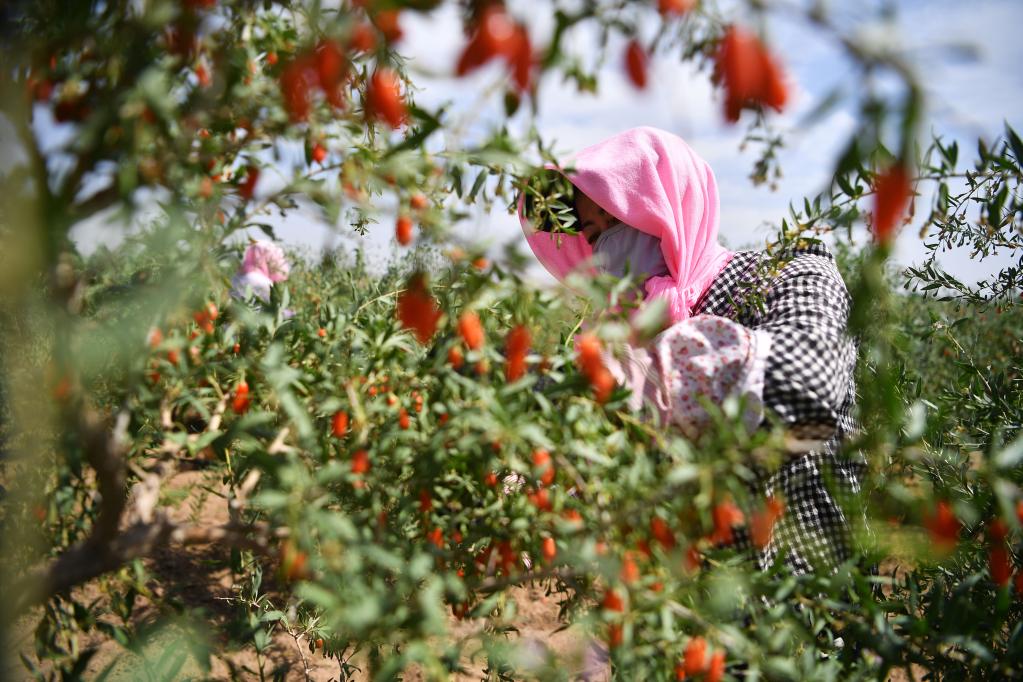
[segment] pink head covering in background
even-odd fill
[[[734,255],[718,243],[719,202],[715,178],[709,165],[679,137],[656,128],[641,127],[628,130],[580,151],[564,165],[575,168],[567,177],[575,187],[616,218],[629,226],[659,238],[669,275],[649,278],[644,285],[648,300],[658,297],[665,299],[672,322],[687,320],[693,306]],[[518,203],[520,221],[528,242],[541,263],[559,280],[582,266],[588,267],[594,253],[583,235],[553,234],[536,230],[525,217],[523,196]]]
[[[233,289],[231,294],[236,298],[245,300],[250,292],[265,302],[269,302],[271,289],[274,283],[286,281],[290,272],[290,266],[283,250],[275,243],[261,240],[251,243],[246,249],[241,267],[232,280]]]
[[[258,271],[273,282],[285,281],[288,277],[290,270],[290,266],[282,249],[276,243],[259,240],[249,245],[245,252],[241,269],[243,273]]]

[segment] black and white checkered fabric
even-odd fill
[[[756,486],[758,495],[779,497],[785,502],[785,511],[765,548],[754,548],[745,529],[736,529],[736,547],[751,554],[762,569],[772,565],[780,553],[791,572],[803,574],[813,571],[830,573],[851,556],[851,522],[847,516],[848,502],[859,493],[865,459],[841,451],[841,438],[855,428],[852,412],[855,398],[854,374],[857,345],[845,330],[851,300],[830,252],[824,244],[810,243],[773,258],[760,251],[738,251],[694,308],[694,314],[716,314],[770,334],[773,342],[765,373],[764,406],[788,427],[794,442],[813,443],[808,449],[796,452],[775,472],[764,472]]]

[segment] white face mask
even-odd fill
[[[601,232],[593,246],[596,264],[604,271],[622,278],[627,272],[641,283],[652,277],[668,275],[669,271],[662,255],[660,239],[620,222]]]

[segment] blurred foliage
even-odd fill
[[[849,518],[865,517],[857,560],[833,575],[791,577],[781,565],[765,572],[710,542],[717,505],[731,500],[749,519],[764,504],[750,493],[755,467],[785,456],[781,427],[747,434],[732,401],[714,409],[714,427],[695,443],[629,413],[622,388],[600,404],[575,362],[574,335],[586,318],[601,317],[596,332],[611,346],[635,332],[623,316],[605,312],[631,285],[602,278],[572,281],[574,296],[524,283],[525,258],[513,252],[494,262],[445,236],[478,206],[511,205],[523,187],[562,229],[572,230],[564,189],[533,185],[534,170],[558,156],[534,130],[517,137],[502,125],[486,130],[451,106],[420,109],[391,13],[431,12],[436,3],[152,2],[12,2],[3,6],[3,106],[21,151],[3,178],[0,220],[0,465],[5,651],[36,679],[116,678],[118,665],[97,659],[103,641],[137,657],[139,674],[154,679],[209,675],[214,659],[241,649],[254,652],[259,669],[233,670],[240,677],[284,675],[268,666],[275,636],[335,660],[341,680],[361,671],[389,680],[416,667],[432,680],[472,666],[489,679],[566,679],[573,671],[543,643],[517,641],[513,586],[537,581],[558,601],[563,622],[610,646],[612,671],[620,679],[668,679],[702,636],[727,662],[726,678],[877,680],[898,668],[942,679],[1008,679],[1020,672],[1021,421],[1021,142],[1010,126],[963,170],[957,145],[938,139],[918,150],[922,89],[902,54],[860,41],[816,6],[802,18],[827,31],[864,69],[857,128],[826,192],[794,206],[766,247],[777,255],[802,239],[831,239],[854,300],[849,330],[859,339],[859,433],[848,443],[872,464]],[[614,40],[659,27],[648,49],[709,68],[727,19],[715,2],[551,4],[556,29],[549,45],[536,46],[526,89],[500,79],[509,116],[534,99],[536,79],[562,76],[591,92]],[[337,230],[364,233],[401,215],[414,217],[417,243],[383,272],[372,272],[362,256],[333,251],[300,261],[264,304],[229,297],[246,235],[274,235],[271,217],[310,208]],[[920,236],[934,257],[902,273],[887,265],[891,243],[861,239],[874,217],[878,178],[895,162],[913,168],[918,202],[936,188]],[[198,626],[210,615],[174,593],[175,580],[155,571],[154,555],[212,546],[207,570],[227,573],[233,591],[219,633]],[[396,320],[396,300],[414,287],[437,300],[436,328],[422,345]],[[69,237],[72,228],[86,220],[135,222],[122,245],[82,257]],[[370,103],[373,72],[395,69],[408,122],[392,130]],[[748,140],[766,146],[751,175],[756,183],[776,178],[779,136],[762,110],[751,112]],[[979,262],[1011,263],[977,285],[960,282],[937,264],[940,251],[963,248]],[[519,324],[532,334],[523,378],[507,381],[508,331]],[[597,55],[573,55],[564,40],[576,26],[595,26],[605,39]],[[28,579],[42,566],[86,571],[65,587]],[[151,487],[172,469],[203,472],[184,489]],[[876,88],[871,75],[884,69],[900,79],[896,94]],[[202,501],[212,501],[228,522],[203,527]],[[754,20],[793,9],[751,1]],[[468,341],[465,312],[478,316],[484,341]],[[48,126],[68,135],[60,146],[38,138]],[[810,126],[841,98],[830,98],[804,122]],[[473,624],[468,635],[452,636],[456,617]],[[480,5],[463,12],[469,35]],[[41,589],[41,605],[18,609]]]

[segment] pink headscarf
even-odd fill
[[[271,289],[274,283],[286,281],[290,272],[290,266],[282,249],[276,243],[259,240],[249,245],[246,249],[241,267],[232,280],[232,295],[236,298],[244,300],[251,293],[265,302],[269,302]]]
[[[644,285],[648,300],[657,297],[666,299],[672,323],[688,319],[692,308],[734,254],[717,243],[719,203],[715,178],[709,165],[679,137],[656,128],[641,127],[628,130],[580,151],[565,165],[574,167],[574,173],[565,174],[575,187],[623,223],[659,238],[664,259],[670,275],[649,278]],[[519,217],[528,242],[542,264],[559,280],[592,260],[592,249],[582,235],[555,234],[537,231],[525,217],[523,196],[519,196]]]

